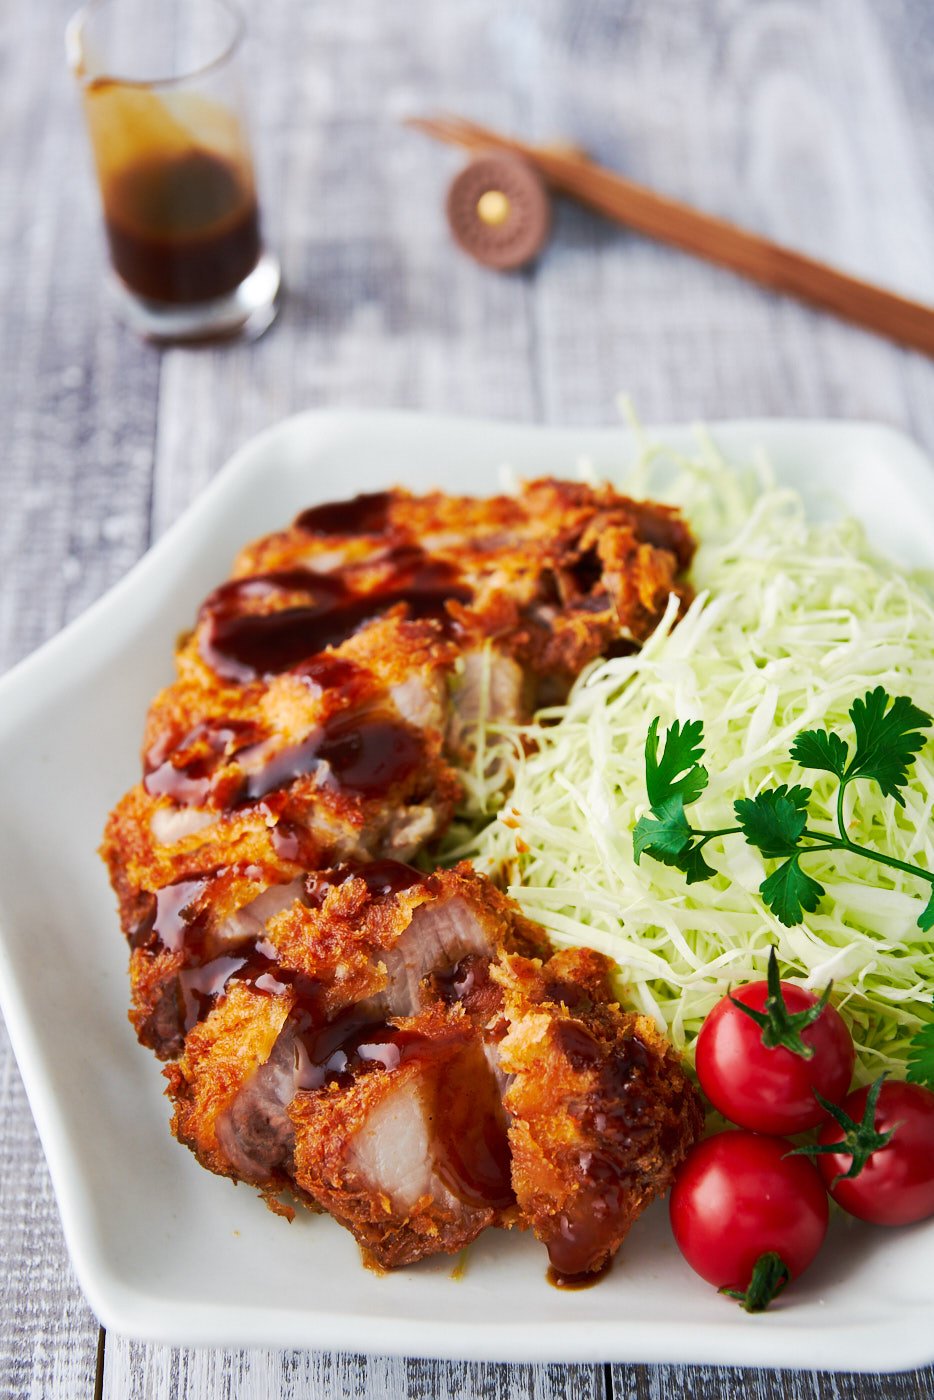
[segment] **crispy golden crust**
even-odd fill
[[[291,992],[275,997],[260,994],[241,982],[232,982],[226,994],[205,1019],[189,1031],[181,1058],[163,1071],[169,1083],[168,1091],[174,1106],[172,1129],[178,1139],[191,1149],[206,1168],[221,1175],[237,1177],[217,1139],[217,1120],[229,1109],[251,1075],[268,1060],[292,1006]],[[285,1187],[289,1180],[283,1175],[278,1184]]]
[[[258,858],[252,862],[238,863],[206,876],[197,873],[162,888],[147,902],[135,927],[130,958],[130,977],[134,1003],[130,1015],[140,1040],[164,1058],[182,1053],[186,1022],[195,1011],[187,1004],[184,981],[189,969],[196,980],[190,995],[196,995],[198,968],[209,969],[216,959],[236,951],[241,940],[223,935],[239,912],[271,887],[291,888],[275,862],[265,863]]]
[[[488,1226],[515,1224],[517,1214],[508,1184],[508,1156],[502,1112],[477,1030],[462,1009],[435,1006],[418,1017],[398,1021],[400,1034],[411,1038],[393,1072],[372,1072],[358,1077],[348,1088],[333,1084],[315,1093],[298,1093],[289,1111],[296,1130],[294,1169],[296,1183],[352,1232],[366,1254],[384,1268],[395,1268],[435,1253],[456,1253]],[[502,1138],[504,1197],[498,1207],[472,1197],[470,1138],[484,1138],[484,1147],[497,1132]],[[407,1138],[395,1148],[401,1158],[406,1147],[414,1160],[402,1162],[397,1170],[381,1160],[382,1180],[374,1180],[373,1162],[392,1155],[394,1132]]]
[[[348,1006],[383,992],[388,982],[387,960],[408,930],[419,907],[457,901],[488,934],[490,954],[504,950],[546,955],[551,950],[541,929],[524,918],[517,905],[465,862],[452,869],[434,871],[388,899],[374,896],[361,874],[324,887],[321,905],[295,903],[267,924],[267,935],[281,965],[314,979],[327,1017],[332,1017]]]
[[[404,983],[406,969],[392,961],[420,908],[456,905],[481,927],[487,941],[487,958],[506,950],[548,954],[549,948],[541,929],[525,920],[516,905],[464,862],[453,870],[439,870],[389,898],[377,898],[360,875],[326,887],[320,908],[295,900],[267,921],[264,944],[274,962],[276,979],[303,977],[314,989],[314,1022],[329,1023],[345,1011],[386,995],[391,976]],[[145,1044],[147,1029],[178,1037],[182,1076],[167,1071],[173,1101],[184,1091],[186,1108],[177,1121],[184,1126],[184,1141],[196,1144],[200,1160],[227,1175],[233,1171],[214,1141],[213,1117],[226,1102],[223,1091],[211,1088],[215,1078],[235,1095],[268,1058],[272,1047],[264,1028],[273,1027],[275,1039],[296,999],[291,982],[285,982],[278,996],[256,991],[238,981],[236,970],[217,1006],[185,1036],[179,1031],[185,1015],[182,956],[163,949],[146,959],[138,949],[133,957],[136,1025]],[[221,917],[251,890],[250,882],[227,874],[197,894],[191,909],[211,909],[214,890]],[[475,996],[470,1008],[474,1023],[482,1027],[501,1001],[497,993],[492,1001]],[[430,1011],[439,994],[428,973],[422,987],[422,1004]],[[386,1004],[373,1002],[372,1021],[393,1010],[391,997]],[[258,1039],[246,1034],[245,1027],[253,1014],[259,1019]],[[146,1026],[142,1011],[158,1026]],[[405,1024],[404,1018],[393,1017],[393,1024]]]
[[[210,1170],[257,1185],[276,1210],[282,1189],[330,1210],[386,1268],[462,1246],[487,1224],[531,1223],[553,1252],[567,1221],[606,1215],[605,1235],[583,1268],[614,1250],[637,1210],[663,1183],[691,1134],[693,1101],[674,1060],[651,1026],[610,1006],[605,961],[587,954],[552,957],[544,933],[469,865],[420,877],[399,867],[444,831],[461,793],[455,765],[468,757],[479,713],[520,721],[536,702],[560,697],[584,665],[608,649],[635,647],[652,631],[673,592],[685,602],[693,540],[676,512],[622,498],[609,488],[540,480],[513,496],[481,500],[392,492],[317,510],[241,551],[231,579],[208,598],[177,651],[177,680],[155,698],[146,721],[143,780],[111,812],[102,846],[131,950],[132,1020],[140,1040],[166,1059],[174,1132]],[[649,1108],[628,1130],[640,1143],[636,1162],[625,1161],[616,1127],[624,1067],[640,1055],[632,1074],[648,1087]],[[627,1183],[622,1205],[581,1162],[602,1156]],[[499,1088],[507,1070],[511,1124],[508,1137]],[[593,1063],[579,1063],[586,1034]]]
[[[503,1100],[510,1115],[509,1137],[513,1163],[513,1181],[522,1215],[549,1249],[552,1265],[563,1275],[597,1272],[615,1253],[638,1214],[671,1184],[674,1171],[703,1128],[701,1103],[670,1046],[647,1017],[623,1012],[613,1001],[609,982],[610,962],[592,950],[572,948],[556,955],[546,964],[508,956],[491,970],[503,991],[507,1031],[499,1046],[500,1065],[512,1078]]]
[[[608,486],[542,479],[524,484],[517,495],[483,499],[454,497],[438,492],[415,498],[400,489],[390,493],[378,539],[384,551],[422,544],[433,560],[451,565],[474,592],[470,603],[452,602],[448,609],[457,621],[460,642],[495,637],[498,646],[535,675],[567,684],[585,665],[623,637],[641,643],[657,623],[672,591],[687,601],[691,593],[683,578],[694,553],[694,539],[675,509],[625,498]],[[387,567],[374,560],[374,536],[316,535],[297,525],[247,546],[235,560],[235,577],[305,566],[349,569],[361,590],[377,587]]]
[[[285,878],[300,868],[315,868],[358,854],[365,856],[385,843],[410,848],[404,816],[427,821],[426,837],[443,829],[460,794],[460,783],[442,753],[446,670],[454,663],[451,645],[439,639],[432,624],[382,618],[332,653],[355,668],[345,682],[322,690],[290,672],[242,687],[223,684],[200,662],[200,673],[189,653],[195,641],[188,642],[179,655],[183,678],[156,697],[147,720],[144,752],[150,769],[146,784],[138,784],[118,803],[107,824],[101,851],[119,895],[123,928],[130,936],[139,920],[139,894],[228,865],[259,864]],[[377,796],[322,785],[315,766],[251,798],[244,785],[264,786],[263,774],[308,738],[346,714],[401,719],[392,700],[393,688],[402,686],[415,723],[411,727],[419,748],[419,763]],[[294,859],[285,859],[274,840],[277,830],[293,833]]]

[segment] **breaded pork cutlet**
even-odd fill
[[[509,900],[467,866],[428,875],[384,862],[309,876],[303,897],[270,918],[262,936],[187,1038],[183,1056],[168,1069],[177,1135],[214,1171],[251,1182],[272,1199],[284,1189],[327,1210],[351,1230],[371,1260],[393,1268],[435,1252],[459,1250],[487,1226],[533,1226],[561,1273],[585,1274],[604,1266],[641,1210],[668,1186],[672,1172],[699,1132],[698,1101],[669,1048],[646,1018],[625,1015],[613,1004],[606,959],[583,949],[550,956],[546,940]]]
[[[524,484],[517,494],[481,499],[435,492],[419,497],[397,489],[305,511],[290,528],[257,541],[243,549],[234,564],[234,578],[297,570],[329,575],[337,572],[353,597],[380,597],[386,607],[403,600],[414,616],[439,616],[467,659],[492,641],[498,658],[512,661],[520,671],[504,666],[504,673],[524,677],[526,704],[557,699],[589,661],[615,647],[640,644],[652,632],[672,593],[688,596],[684,575],[694,554],[694,540],[679,513],[667,507],[625,498],[608,486],[543,479]]]
[[[460,795],[457,767],[469,754],[478,717],[527,718],[535,704],[561,697],[582,667],[602,653],[635,648],[650,634],[673,592],[686,602],[693,541],[676,512],[619,497],[612,489],[541,480],[490,501],[389,491],[305,511],[288,529],[245,548],[230,579],[207,598],[177,654],[178,679],[155,699],[146,724],[143,780],[114,808],[102,844],[131,950],[132,1018],[141,1041],[166,1060],[175,1133],[211,1170],[255,1185],[276,1208],[281,1192],[329,1211],[352,1231],[369,1256],[388,1268],[464,1244],[488,1224],[533,1226],[560,1270],[584,1273],[602,1266],[651,1195],[661,1190],[697,1131],[698,1103],[669,1049],[646,1021],[624,1015],[612,1001],[604,960],[586,953],[551,955],[545,935],[469,866],[424,875],[408,863],[445,830]]]
[[[513,1183],[522,1217],[546,1246],[555,1272],[567,1278],[600,1271],[616,1252],[637,1216],[671,1185],[675,1170],[704,1127],[701,1103],[671,1047],[648,1017],[623,1012],[613,998],[610,960],[590,949],[563,949],[544,964],[507,954],[490,971],[502,992],[504,1033],[498,1045],[500,1068],[509,1076],[503,1100],[508,1114]]]
[[[389,1034],[398,1022],[439,1006],[461,1006],[488,1019],[490,985],[485,971],[502,950],[548,956],[547,941],[513,904],[467,864],[426,875],[399,863],[382,861],[309,874],[287,906],[283,903],[220,969],[222,978],[211,995],[199,1000],[181,1059],[169,1072],[177,1133],[210,1169],[249,1180],[270,1192],[281,1187],[293,1153],[288,1108],[298,1091],[322,1088],[343,1073],[343,1062],[361,1035]],[[248,1044],[241,1028],[250,1008],[262,1028]]]

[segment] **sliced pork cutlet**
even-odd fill
[[[544,481],[489,501],[385,492],[306,511],[291,528],[245,549],[230,581],[210,594],[177,654],[178,680],[154,702],[147,724],[143,779],[110,816],[103,847],[132,951],[133,1019],[142,1040],[176,1063],[167,1068],[177,1133],[211,1169],[253,1182],[273,1197],[302,1160],[299,1194],[331,1199],[375,1256],[390,1264],[455,1243],[467,1203],[477,1219],[512,1207],[452,1201],[446,1166],[413,1193],[425,1163],[405,1165],[389,1144],[389,1233],[364,1227],[362,1198],[384,1170],[371,1122],[423,1121],[423,1142],[446,1091],[468,1063],[478,1084],[512,1088],[500,1053],[502,987],[491,975],[493,954],[548,956],[539,932],[480,877],[465,869],[417,878],[401,864],[446,827],[461,789],[450,761],[470,754],[470,728],[484,718],[522,719],[537,700],[559,697],[584,664],[613,646],[639,644],[674,593],[689,596],[682,577],[694,545],[674,513],[628,501],[609,490]],[[316,1124],[326,1121],[328,1103],[343,1104],[327,1178],[313,1183],[314,1144],[295,1140],[291,1107],[298,1097]],[[338,1161],[340,1133],[356,1142],[353,1188]]]
[[[326,988],[328,1017],[365,1002],[375,1017],[411,1016],[435,1000],[456,999],[450,988],[468,973],[471,959],[490,961],[503,949],[536,956],[551,950],[540,928],[524,918],[516,905],[467,863],[428,874],[387,861],[318,872],[307,877],[305,904],[293,906],[269,924],[268,937],[281,961]]]
[[[452,650],[431,625],[387,617],[337,650],[316,656],[302,669],[240,684],[220,679],[182,659],[180,679],[155,699],[146,724],[143,781],[120,802],[109,820],[102,851],[119,895],[133,905],[134,893],[238,861],[279,861],[295,870],[384,853],[406,858],[445,826],[461,788],[442,751]],[[127,933],[137,913],[135,906],[122,910]]]
[[[548,1250],[551,1265],[560,1281],[595,1274],[608,1265],[637,1216],[656,1197],[669,1189],[675,1170],[702,1131],[704,1111],[672,1048],[647,1017],[624,1012],[615,1004],[609,978],[611,961],[590,949],[560,951],[546,964],[507,954],[491,971],[502,990],[505,1032],[498,1046],[500,1065],[508,1079],[503,1101],[508,1114],[513,1184],[522,1216]]]
[[[309,868],[373,856],[407,857],[447,824],[461,787],[442,753],[446,654],[426,625],[386,619],[346,645],[350,654],[317,657],[316,677],[283,674],[267,685],[220,690],[187,678],[170,687],[154,704],[147,731],[145,777],[110,814],[102,848],[119,901],[122,925],[133,949],[134,987],[145,990],[134,1017],[139,1030],[155,1013],[155,984],[193,961],[208,962],[224,945],[230,917],[271,884],[287,884]],[[172,1015],[171,997],[142,1038],[169,1054],[181,1048],[162,1023]],[[150,978],[144,964],[158,963]],[[329,684],[319,683],[326,666]]]
[[[274,866],[238,865],[168,884],[150,896],[131,938],[130,973],[133,1005],[129,1016],[140,1041],[164,1060],[181,1054],[186,1034],[207,1014],[234,975],[255,964],[260,977],[267,970],[268,958],[257,961],[256,948],[262,948],[267,921],[304,895],[304,881],[299,878],[282,880]]]
[[[397,1021],[432,1007],[467,1013],[487,1075],[496,1070],[495,1051],[484,1029],[501,998],[488,973],[490,961],[504,949],[536,954],[548,950],[542,935],[511,902],[467,865],[426,876],[397,862],[380,861],[357,867],[344,867],[308,875],[297,898],[294,884],[265,896],[277,900],[259,939],[244,943],[225,963],[213,963],[227,979],[215,978],[194,1009],[206,1022],[189,1029],[180,1064],[169,1071],[177,1135],[213,1170],[244,1179],[274,1193],[290,1170],[293,1137],[287,1110],[296,1093],[340,1082],[359,1037],[390,1036]],[[277,1038],[228,1036],[226,1000],[237,989],[237,1018],[254,1004],[266,1023],[269,1013],[261,1000],[271,996],[283,1008]],[[248,982],[253,1002],[243,1002],[242,982]],[[210,1087],[214,1080],[225,1087],[221,1094]]]
[[[344,1068],[315,1091],[300,1091],[289,1109],[295,1127],[294,1170],[296,1184],[352,1232],[368,1259],[385,1269],[409,1264],[429,1255],[458,1252],[490,1224],[509,1225],[516,1219],[505,1117],[496,1079],[489,1067],[477,1027],[462,1007],[435,1007],[377,1030],[363,1030],[344,1044]]]
[[[296,571],[335,574],[364,612],[367,597],[406,604],[413,616],[435,616],[466,658],[492,646],[494,658],[510,658],[520,670],[496,666],[495,708],[527,709],[532,704],[560,698],[584,665],[610,649],[640,645],[659,622],[672,591],[687,602],[691,594],[685,578],[695,548],[690,531],[675,509],[622,496],[609,486],[541,479],[524,484],[515,495],[486,498],[456,497],[436,492],[418,498],[398,489],[313,508],[300,515],[291,528],[252,543],[237,558],[234,575]],[[470,709],[473,677],[468,675],[464,700]]]
[[[292,1188],[291,1166],[293,1131],[285,1107],[292,1096],[294,1039],[285,1033],[295,994],[287,985],[264,991],[249,982],[233,979],[209,1014],[188,1031],[181,1057],[166,1066],[167,1092],[173,1104],[172,1130],[180,1142],[189,1147],[208,1170],[256,1185],[274,1210],[278,1208],[277,1194]],[[261,1101],[260,1108],[249,1115],[249,1125],[232,1139],[231,1122],[238,1101],[252,1091]]]

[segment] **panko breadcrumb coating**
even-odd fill
[[[693,540],[677,513],[596,487],[543,479],[489,500],[388,491],[308,509],[289,528],[248,545],[178,645],[176,680],[154,700],[145,727],[142,780],[113,809],[102,845],[130,948],[131,1018],[140,1040],[165,1060],[175,1135],[213,1172],[253,1184],[281,1212],[291,1199],[332,1213],[382,1268],[460,1249],[488,1225],[534,1229],[562,1274],[601,1270],[644,1205],[663,1190],[700,1128],[699,1102],[670,1047],[645,1018],[626,1014],[612,1000],[606,960],[582,949],[557,954],[515,904],[468,865],[427,874],[409,864],[445,831],[461,794],[457,766],[468,759],[478,714],[521,721],[539,704],[561,698],[584,666],[598,656],[635,648],[651,633],[673,592],[686,604]]]

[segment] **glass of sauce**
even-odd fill
[[[92,0],[71,19],[66,36],[67,57],[80,85],[98,179],[118,305],[125,319],[146,338],[165,343],[262,334],[276,315],[280,281],[278,261],[263,245],[252,156],[245,120],[239,56],[245,28],[239,12],[229,0]]]

